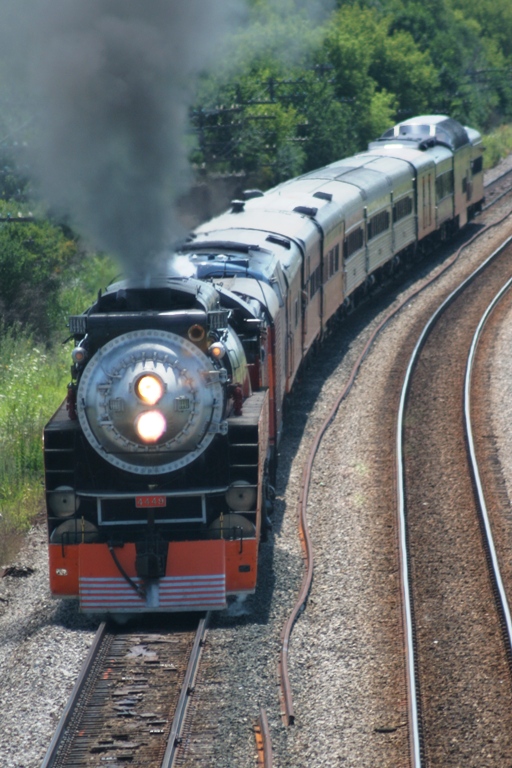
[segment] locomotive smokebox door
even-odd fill
[[[136,570],[137,574],[140,578],[149,580],[161,578],[165,576],[168,545],[155,529],[154,520],[154,514],[151,509],[148,513],[148,525],[147,532],[143,540],[136,542]]]

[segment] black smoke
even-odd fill
[[[76,227],[96,246],[118,255],[127,273],[142,274],[154,270],[173,239],[180,235],[172,204],[189,183],[187,131],[187,116],[199,72],[230,55],[226,32],[239,21],[243,0],[24,0],[9,6],[15,36],[27,61],[28,86],[35,118],[32,143],[42,195],[55,209],[68,214]]]

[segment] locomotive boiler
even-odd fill
[[[256,588],[259,543],[266,529],[277,447],[282,430],[282,405],[306,356],[339,316],[351,310],[377,284],[468,222],[481,207],[483,199],[482,145],[479,133],[447,117],[434,115],[403,121],[370,145],[367,151],[279,185],[266,193],[250,189],[224,214],[196,229],[156,276],[139,281],[127,280],[112,284],[83,315],[71,317],[69,325],[75,344],[72,354],[72,377],[66,400],[45,427],[44,441],[51,591],[58,596],[79,597],[81,611],[114,614],[225,608],[229,597],[251,594]]]

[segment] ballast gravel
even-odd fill
[[[314,544],[315,569],[312,589],[305,609],[294,628],[289,651],[296,724],[286,729],[282,721],[277,668],[281,631],[296,600],[303,573],[303,560],[297,533],[296,506],[304,462],[314,434],[324,420],[371,331],[411,286],[404,282],[396,296],[383,296],[350,318],[343,328],[327,340],[321,351],[305,369],[288,404],[280,457],[272,535],[261,547],[260,574],[257,593],[246,601],[214,617],[205,650],[206,660],[218,669],[215,681],[219,713],[219,737],[204,768],[255,768],[255,747],[253,726],[262,706],[270,723],[275,765],[281,768],[328,768],[336,766],[394,768],[407,765],[407,725],[400,638],[400,597],[396,559],[396,536],[386,493],[374,483],[374,467],[386,459],[386,447],[379,443],[379,392],[385,388],[397,353],[409,333],[417,310],[441,287],[434,287],[405,307],[371,351],[353,389],[323,441],[316,460],[307,514]],[[15,563],[33,568],[33,575],[0,578],[0,768],[39,768],[99,622],[79,615],[77,601],[54,600],[49,594],[45,528],[39,524],[32,529]],[[504,417],[496,428],[502,461],[509,466],[508,483],[512,490],[512,435],[507,425],[512,424],[511,357],[512,330],[503,333],[501,362],[495,365],[493,394]],[[467,269],[463,259],[450,278]]]

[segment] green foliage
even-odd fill
[[[250,0],[250,23],[232,38],[224,67],[202,81],[192,120],[198,138],[192,160],[205,171],[246,172],[263,187],[279,181],[287,175],[305,171],[358,151],[400,118],[425,113],[444,113],[484,131],[512,118],[512,6],[509,0],[390,0],[342,0],[332,3],[318,1],[314,6],[304,0]]]
[[[34,343],[33,338],[17,326],[8,327],[0,326],[0,510],[3,516],[2,527],[13,532],[26,530],[42,503],[42,472],[43,466],[41,438],[43,426],[63,398],[68,374],[68,360],[69,351],[60,346],[49,352]]]
[[[77,253],[77,244],[73,238],[65,234],[62,229],[43,219],[21,222],[14,217],[12,221],[0,223],[0,312],[7,326],[11,326],[17,323],[31,329],[42,339],[48,339],[54,327],[58,310],[57,299],[62,275],[71,264]]]
[[[114,260],[106,254],[78,252],[76,257],[71,264],[59,284],[59,292],[56,298],[55,317],[55,328],[61,333],[66,327],[69,315],[80,314],[93,303],[99,290],[105,289],[118,275],[118,267]]]
[[[453,0],[454,7],[460,10],[466,18],[472,18],[478,22],[483,37],[494,40],[497,44],[503,55],[509,59],[512,55],[512,5],[509,0]]]
[[[505,116],[512,106],[509,94],[503,88],[502,78],[491,77],[484,82],[473,74],[478,71],[497,72],[503,64],[503,54],[491,39],[485,36],[477,19],[466,10],[466,3],[452,4],[447,0],[388,0],[384,6],[392,18],[391,31],[408,31],[420,50],[429,54],[436,67],[438,75],[438,87],[431,103],[434,111],[448,114],[464,123],[483,128],[495,118],[497,109]]]
[[[0,269],[7,278],[0,291],[10,312],[0,324],[0,505],[2,532],[0,539],[0,564],[15,551],[19,538],[43,507],[43,460],[41,438],[44,425],[65,396],[70,364],[70,349],[58,342],[48,343],[47,329],[58,332],[61,339],[65,334],[68,314],[80,313],[93,302],[98,288],[106,286],[116,274],[116,266],[108,256],[79,254],[75,241],[52,224],[41,220],[33,223],[5,225],[0,237],[3,246],[0,256]],[[44,325],[39,328],[38,339],[27,330],[37,322]],[[47,290],[49,295],[38,297],[39,290]],[[14,300],[7,290],[8,285],[14,292]]]
[[[484,168],[488,169],[495,166],[512,152],[512,126],[506,125],[500,127],[492,133],[484,136],[483,141],[485,147],[484,160]]]

